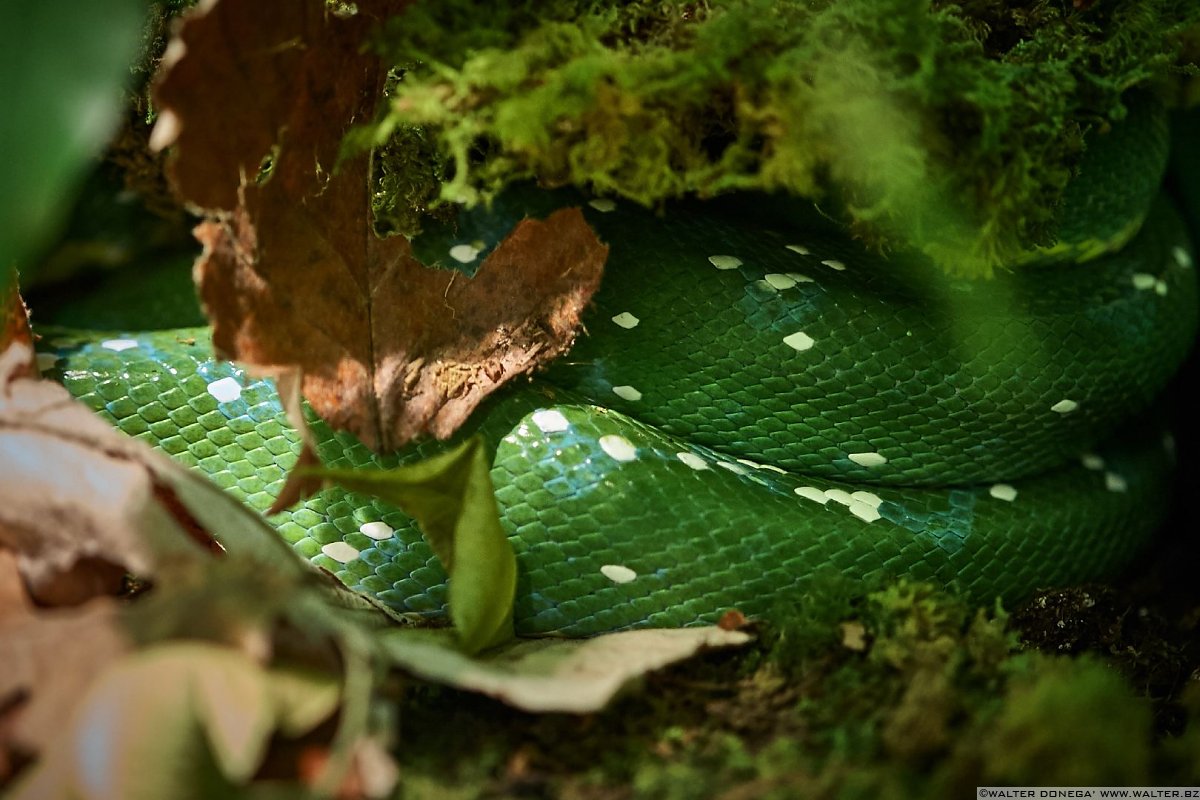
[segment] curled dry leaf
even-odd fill
[[[10,615],[0,620],[0,683],[0,719],[11,717],[10,724],[0,724],[0,763],[9,754],[28,757],[46,750],[61,732],[63,722],[92,684],[98,671],[130,650],[133,644],[120,621],[118,603],[108,598],[97,598],[79,607],[18,616]]]
[[[19,292],[17,272],[13,271],[6,282],[0,277],[0,352],[6,351],[11,343],[21,343],[27,348],[28,356],[25,363],[16,367],[22,376],[35,376],[39,374],[33,350],[34,344],[33,334],[30,327],[28,310]]]
[[[223,355],[259,367],[299,367],[306,400],[332,427],[351,431],[372,448],[391,450],[424,433],[446,438],[490,391],[570,348],[582,310],[597,287],[607,251],[576,209],[562,209],[544,220],[521,221],[472,277],[421,265],[405,237],[377,238],[371,225],[369,156],[360,154],[338,161],[343,137],[353,124],[372,118],[388,67],[361,48],[373,24],[404,9],[404,0],[357,5],[357,14],[333,15],[323,0],[217,0],[188,15],[169,48],[154,96],[161,115],[153,139],[158,146],[175,145],[167,171],[183,199],[208,213],[195,232],[205,248],[196,269],[202,299],[213,324],[214,345]]]
[[[280,641],[260,641],[280,608],[297,615],[287,630],[306,629],[296,652],[315,657],[324,653],[324,639],[357,624],[382,621],[373,608],[347,614],[340,601],[350,593],[297,557],[263,520],[202,476],[114,429],[55,383],[22,375],[29,354],[25,345],[16,342],[0,355],[0,600],[6,604],[0,616],[0,773],[11,758],[35,755],[61,740],[63,725],[102,669],[141,643],[186,634],[230,641],[244,658],[265,660]],[[242,745],[239,727],[226,728],[220,705],[212,705],[209,734],[230,740],[222,765],[227,775],[244,778],[257,761],[269,730],[306,730],[327,716],[338,693],[330,688],[319,707],[313,707],[309,690],[295,690],[277,673],[269,681],[275,703],[253,749]],[[160,588],[135,605],[124,605],[106,596],[128,572],[153,581]],[[213,692],[219,695],[234,684],[221,678]],[[155,730],[136,731],[150,747]],[[72,608],[37,609],[37,604],[70,604]]]
[[[111,594],[126,572],[150,580],[191,571],[198,564],[207,564],[215,553],[224,553],[240,561],[264,563],[283,576],[313,573],[261,519],[209,481],[132,438],[123,435],[74,399],[59,384],[24,377],[22,366],[29,362],[29,349],[18,342],[0,354],[0,547],[14,552],[21,575],[36,600],[45,604],[76,604],[96,594]]]
[[[172,493],[144,463],[149,451],[118,433],[82,405],[75,402],[60,385],[26,377],[29,349],[23,344],[13,344],[0,355],[0,546],[15,552],[20,570],[34,597],[43,602],[75,604],[94,594],[112,594],[125,572],[151,578],[165,561],[193,558],[201,554],[191,518],[158,498]]]
[[[600,710],[628,684],[651,672],[711,649],[741,647],[753,640],[748,633],[711,626],[680,629],[652,629],[624,631],[581,640],[553,639],[521,639],[472,659],[461,652],[447,631],[391,630],[378,635],[382,648],[393,664],[421,678],[468,691],[480,692],[523,710],[536,713],[590,713]]]

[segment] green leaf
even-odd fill
[[[0,4],[0,105],[4,120],[0,128],[0,257],[0,285],[5,285],[10,268],[34,256],[69,208],[74,191],[85,176],[90,160],[99,154],[116,127],[122,105],[122,88],[130,77],[129,67],[141,37],[145,3],[141,0],[107,0],[83,3],[48,3],[14,0]]]
[[[304,474],[336,482],[348,490],[372,495],[396,506],[414,518],[449,576],[449,609],[462,649],[470,655],[513,639],[512,609],[516,580],[516,558],[501,526],[490,475],[490,464],[482,438],[475,437],[447,452],[409,466],[379,471],[321,469],[304,470]]]

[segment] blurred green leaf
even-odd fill
[[[141,40],[145,0],[97,0],[85,3],[47,3],[11,0],[0,4],[0,161],[0,284],[5,283],[13,266],[26,267],[65,215],[93,157],[99,154],[117,125],[122,105],[122,87],[131,79],[130,66]]]
[[[305,470],[305,474],[333,481],[351,491],[372,495],[396,506],[415,519],[449,576],[449,609],[462,649],[470,655],[513,638],[512,607],[515,594],[516,568],[515,555],[501,527],[490,476],[490,464],[482,438],[474,437],[450,451],[409,466],[379,471],[320,469]]]

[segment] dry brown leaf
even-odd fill
[[[119,619],[118,603],[108,598],[97,598],[79,607],[32,614],[19,619],[9,618],[0,622],[0,689],[0,709],[13,703],[11,724],[0,738],[0,751],[29,755],[40,752],[54,740],[64,721],[104,667],[133,647]]]
[[[75,604],[97,594],[114,594],[125,571],[150,578],[165,559],[194,557],[198,553],[192,532],[156,495],[169,493],[147,468],[139,449],[145,446],[125,438],[81,404],[76,403],[59,384],[27,378],[24,367],[29,361],[29,349],[16,343],[0,354],[0,546],[15,552],[20,571],[37,601],[47,604]]]
[[[212,553],[226,552],[241,562],[267,562],[281,576],[313,573],[262,520],[205,478],[113,428],[56,383],[23,377],[22,365],[28,363],[29,349],[17,342],[0,354],[0,548],[11,551],[34,600],[44,605],[76,604],[98,594],[114,594],[126,572],[151,581],[165,573],[190,574],[198,564],[208,564]]]
[[[28,617],[32,612],[32,603],[21,575],[15,554],[8,550],[0,548],[0,627],[11,621]]]
[[[39,376],[37,364],[33,351],[34,340],[29,321],[28,310],[19,292],[17,272],[13,269],[7,286],[0,285],[0,352],[5,351],[12,342],[21,343],[28,348],[28,358],[25,364],[19,366],[23,376]]]
[[[566,351],[574,339],[580,313],[596,289],[607,252],[576,209],[562,209],[543,221],[525,220],[492,253],[473,278],[419,264],[404,237],[377,238],[371,226],[369,157],[360,155],[337,162],[343,136],[352,125],[372,118],[388,66],[360,49],[373,24],[405,7],[404,0],[358,3],[357,15],[332,15],[323,0],[217,0],[188,15],[171,46],[154,96],[161,115],[152,143],[176,146],[168,171],[183,199],[209,213],[195,233],[205,247],[196,269],[202,300],[213,323],[215,348],[223,355],[258,367],[302,369],[304,397],[333,428],[349,430],[374,449],[391,450],[424,433],[448,437],[485,396],[509,380]],[[259,174],[264,157],[271,160],[269,177]]]

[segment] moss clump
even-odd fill
[[[1134,696],[1116,671],[1087,657],[1073,661],[1062,659],[1038,659],[1035,668],[1012,679],[1004,706],[991,725],[980,731],[980,753],[985,773],[998,783],[1054,785],[1134,785],[1151,783],[1151,711],[1148,703]]]
[[[1177,58],[1179,33],[1200,20],[1200,7],[1185,0],[1114,0],[1078,9],[1058,0],[940,2],[899,0],[660,2],[619,3],[569,0],[535,3],[419,2],[385,28],[378,47],[405,71],[378,129],[426,125],[452,167],[441,193],[444,200],[477,202],[513,180],[535,178],[549,185],[573,184],[651,204],[685,194],[708,196],[741,189],[782,190],[831,202],[864,237],[878,245],[915,246],[957,272],[984,273],[1030,246],[1053,242],[1058,202],[1084,146],[1083,133],[1124,115],[1123,92],[1165,80]]]

